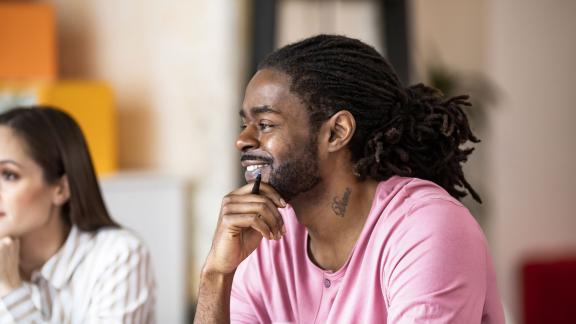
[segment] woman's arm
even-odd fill
[[[41,310],[36,307],[32,300],[31,288],[28,283],[23,283],[22,285],[1,298],[0,307],[0,323],[10,324],[23,323],[45,323],[42,318]]]
[[[0,323],[8,323],[41,321],[41,316],[40,312],[32,302],[30,288],[27,284],[23,284],[19,273],[19,241],[8,237],[0,238]]]

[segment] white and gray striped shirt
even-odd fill
[[[54,256],[49,259],[39,271],[33,273],[30,282],[24,282],[22,286],[0,299],[0,323],[87,323],[154,323],[155,286],[149,253],[141,241],[128,231],[123,229],[104,229],[95,233],[85,232],[73,227],[63,246]]]

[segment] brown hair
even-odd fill
[[[81,129],[72,117],[59,109],[47,106],[32,106],[28,107],[18,107],[0,114],[0,125],[8,127],[26,143],[28,152],[31,156],[41,167],[45,182],[52,184],[66,174],[70,190],[70,199],[63,205],[62,216],[66,222],[86,231],[95,231],[104,227],[118,227],[119,225],[111,219],[104,203],[87,145]]]

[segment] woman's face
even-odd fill
[[[7,126],[0,126],[0,238],[8,236],[15,238],[19,238],[35,232],[51,223],[59,220],[54,218],[59,218],[58,198],[59,184],[49,185],[44,181],[42,169],[32,158],[28,153],[26,143]]]

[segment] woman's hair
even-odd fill
[[[27,151],[40,166],[46,183],[53,184],[63,176],[67,176],[70,192],[70,198],[62,207],[62,216],[67,223],[86,231],[95,231],[103,227],[119,227],[111,218],[104,203],[85,139],[80,128],[71,116],[64,112],[55,108],[46,106],[32,106],[30,107],[18,107],[0,114],[0,125],[8,127],[25,143]]]
[[[475,143],[479,142],[472,132],[462,106],[469,106],[468,96],[445,98],[440,91],[420,84],[404,88],[389,63],[372,47],[356,39],[333,35],[319,35],[288,45],[273,52],[260,64],[259,69],[273,69],[287,74],[291,79],[291,89],[309,108],[311,129],[319,129],[320,124],[340,110],[347,110],[354,116],[357,126],[349,145],[355,174],[361,179],[368,177],[381,181],[394,175],[414,177],[430,180],[441,186],[458,200],[470,193],[475,200],[482,201],[463,175],[462,165],[474,149],[460,146],[469,141]]]

